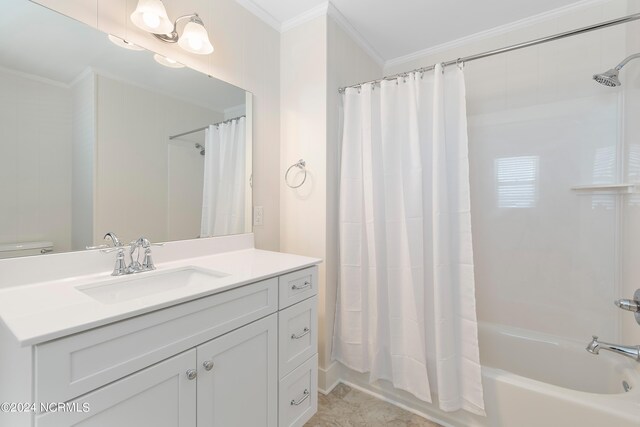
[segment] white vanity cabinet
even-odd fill
[[[36,345],[34,349],[33,402],[70,402],[78,411],[33,415],[35,427],[83,426],[96,427],[196,427],[252,427],[301,426],[317,411],[317,266],[276,277]],[[88,411],[82,411],[83,405],[88,405]]]

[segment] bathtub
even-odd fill
[[[483,421],[476,417],[474,424],[501,427],[554,427],[558,426],[607,427],[640,426],[640,364],[630,359],[601,350],[599,355],[593,355],[584,350],[591,337],[585,336],[584,342],[576,342],[544,334],[489,324],[481,324],[479,328],[480,355],[483,368],[483,384],[487,417]],[[624,381],[631,388],[625,392]]]

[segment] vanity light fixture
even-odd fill
[[[183,68],[186,66],[170,58],[163,56],[159,54],[154,54],[154,60],[160,64],[167,67],[172,68]]]
[[[130,50],[136,51],[140,51],[144,50],[144,49],[128,41],[113,35],[109,34],[108,38],[111,42],[120,47]]]
[[[204,55],[212,53],[214,49],[211,43],[203,22],[197,13],[178,17],[172,25],[168,16],[162,0],[139,0],[136,9],[131,16],[131,20],[135,25],[144,30],[151,33],[160,40],[167,43],[177,43],[183,49],[191,53]],[[189,19],[184,28],[181,35],[178,34],[177,27],[178,22]]]

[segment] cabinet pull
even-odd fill
[[[307,327],[305,327],[302,333],[298,335],[294,334],[291,335],[291,339],[295,339],[296,340],[301,338],[305,336],[310,333],[310,329]]]
[[[291,400],[290,405],[293,406],[298,406],[302,403],[307,399],[309,398],[310,394],[308,390],[309,389],[305,389],[303,393],[303,397],[296,401],[295,399]]]
[[[186,371],[187,378],[190,380],[194,380],[197,376],[197,371],[194,369],[190,369]]]
[[[211,371],[214,365],[215,364],[211,361],[208,360],[203,362],[203,366],[206,371]]]
[[[299,286],[295,284],[291,286],[291,289],[294,290],[301,290],[312,286],[310,281],[305,281],[303,285]]]

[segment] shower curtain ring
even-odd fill
[[[458,58],[456,61],[456,66],[462,71],[464,69],[464,65],[465,65],[463,60],[461,59],[463,58]]]
[[[307,178],[306,163],[302,158],[298,162],[290,166],[285,173],[284,179],[287,186],[293,189],[299,188],[300,187],[305,183]],[[301,184],[295,185],[291,185],[289,182],[288,178],[290,171],[295,167],[296,167],[304,172],[304,176],[302,182],[299,183]]]

